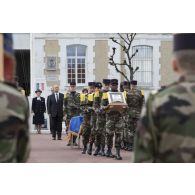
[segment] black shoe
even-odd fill
[[[82,154],[86,154],[87,149],[87,145],[86,147],[85,145],[82,151]]]
[[[67,146],[71,146],[70,142],[69,144],[68,142]]]
[[[98,155],[100,150],[100,146],[98,146],[98,148],[97,146],[93,155],[96,156]]]
[[[74,144],[73,142],[73,146],[77,146],[79,145],[75,142]]]
[[[53,137],[52,140],[56,140],[56,137]]]
[[[106,155],[104,149],[104,147],[101,147],[101,150],[99,154],[102,156],[105,156]]]
[[[90,144],[87,152],[90,156],[92,154],[92,150],[93,144]]]
[[[114,158],[114,156],[111,151],[111,148],[108,148],[106,153],[106,157]]]
[[[63,140],[60,138],[58,138],[58,140]]]
[[[118,160],[122,160],[122,157],[120,155],[120,148],[116,148],[116,154],[115,159]]]

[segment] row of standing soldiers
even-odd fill
[[[140,116],[141,109],[144,101],[144,96],[141,90],[137,89],[137,81],[134,80],[130,83],[126,81],[122,83],[120,91],[124,93],[128,107],[124,112],[114,111],[108,111],[108,92],[118,92],[118,79],[103,79],[103,85],[99,82],[88,82],[88,89],[84,89],[81,94],[76,91],[76,86],[75,82],[70,82],[70,92],[66,93],[64,97],[64,104],[65,108],[67,131],[70,121],[70,119],[75,116],[82,115],[84,120],[83,121],[81,130],[80,135],[82,135],[83,148],[82,153],[91,155],[93,146],[95,143],[95,151],[93,155],[95,156],[99,155],[113,158],[114,156],[117,160],[121,160],[120,149],[123,148],[132,152],[133,146],[134,135],[136,127],[137,122]],[[116,155],[112,154],[113,142],[116,150]],[[76,136],[73,136],[73,144],[76,145]],[[105,147],[107,149],[105,152]],[[70,142],[67,144],[70,145]]]

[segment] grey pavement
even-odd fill
[[[123,156],[123,160],[115,160],[114,158],[110,158],[98,156],[94,157],[96,156],[85,154],[81,154],[81,148],[75,147],[71,148],[70,146],[66,146],[66,142],[65,135],[63,135],[62,140],[52,140],[51,135],[49,134],[31,134],[31,151],[30,156],[28,162],[31,163],[130,163],[132,160],[132,152],[122,151],[121,154],[122,158]],[[114,153],[114,148],[113,151]]]

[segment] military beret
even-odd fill
[[[43,92],[39,89],[38,89],[34,92],[36,93],[40,92],[41,93]]]
[[[118,85],[118,80],[116,79],[111,79],[110,81],[111,85]]]
[[[103,83],[106,84],[110,84],[110,79],[103,79]]]
[[[130,84],[135,85],[137,85],[137,80],[134,80],[130,81]]]
[[[121,83],[125,86],[131,85],[130,84],[130,82],[128,81],[124,81]]]
[[[173,40],[173,49],[174,51],[187,50],[195,50],[195,33],[183,33],[179,34],[175,34]]]
[[[95,86],[95,82],[88,82],[88,86]]]
[[[76,86],[76,82],[75,81],[71,81],[70,84],[71,85]]]
[[[100,82],[96,82],[95,85],[96,88],[102,88],[102,83]]]

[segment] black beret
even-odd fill
[[[38,88],[35,92],[35,93],[40,92],[41,93],[43,92],[39,89]]]
[[[132,80],[130,83],[130,84],[135,85],[137,85],[137,81],[136,80]]]
[[[173,44],[173,49],[174,51],[187,50],[195,50],[195,33],[182,33],[180,34],[176,34],[174,35]]]
[[[130,82],[128,81],[123,81],[123,85],[126,86],[130,85]]]
[[[118,85],[118,80],[116,79],[112,79],[110,80],[111,84],[112,85]]]
[[[75,81],[71,81],[70,84],[71,85],[76,86],[76,82]]]
[[[96,88],[102,88],[102,83],[100,82],[96,82],[95,85]]]
[[[103,79],[103,83],[106,84],[110,84],[110,79]]]
[[[88,86],[94,86],[95,88],[95,82],[88,82]]]

